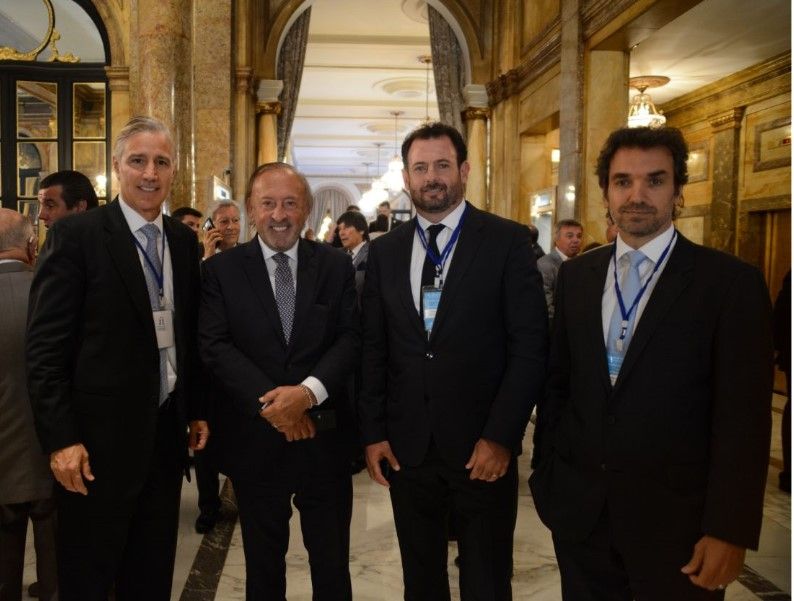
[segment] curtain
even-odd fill
[[[317,234],[324,217],[330,212],[331,219],[335,221],[345,210],[351,204],[353,204],[352,200],[346,192],[336,188],[323,188],[314,195],[314,202],[312,210],[307,221],[307,226],[312,228]]]
[[[433,72],[440,118],[441,122],[454,127],[466,138],[466,130],[462,120],[461,113],[465,108],[462,90],[465,84],[465,77],[463,56],[455,34],[442,15],[431,6],[427,5],[429,25]]]
[[[284,161],[293,123],[296,109],[302,75],[309,29],[311,6],[302,13],[292,25],[285,38],[279,54],[277,70],[277,77],[283,81],[283,87],[280,99],[282,109],[278,119],[277,139],[278,143],[278,160]]]

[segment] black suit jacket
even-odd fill
[[[540,465],[529,480],[541,520],[559,536],[581,541],[589,534],[606,504],[617,535],[630,539],[694,540],[703,533],[748,548],[757,547],[769,450],[772,361],[769,294],[759,271],[726,254],[695,245],[680,235],[638,323],[614,388],[609,381],[602,324],[602,296],[614,244],[598,248],[562,265],[558,278],[547,393],[539,408],[536,454]]]
[[[547,316],[541,281],[529,243],[528,228],[468,206],[459,240],[451,260],[432,334],[428,340],[412,297],[409,272],[415,227],[415,220],[371,242],[364,291],[363,388],[358,406],[364,445],[388,440],[399,461],[407,465],[421,464],[432,437],[446,463],[463,469],[480,437],[492,440],[518,453],[530,413],[543,385],[547,339]]]
[[[257,479],[267,477],[289,445],[284,437],[259,415],[261,408],[258,398],[277,386],[298,384],[310,375],[318,377],[330,395],[315,411],[333,410],[344,403],[350,377],[359,360],[360,342],[353,269],[350,258],[344,253],[327,245],[305,240],[299,241],[295,315],[289,345],[285,341],[279,315],[259,241],[256,236],[252,241],[216,255],[205,262],[199,333],[201,356],[216,385],[216,424],[211,424],[223,472],[235,478]],[[310,443],[324,448],[328,453],[318,453],[332,470],[345,470],[338,430],[320,431]]]
[[[30,294],[27,345],[28,382],[41,444],[47,453],[78,443],[85,444],[96,481],[93,486],[99,494],[136,489],[146,478],[155,441],[159,394],[159,355],[145,278],[136,246],[118,201],[97,209],[59,220],[49,231],[38,262]],[[185,427],[188,419],[200,419],[204,413],[195,390],[199,368],[195,334],[200,283],[196,236],[188,227],[165,215],[162,220],[170,251],[173,275],[175,340],[177,356],[177,382],[175,392],[180,423]]]

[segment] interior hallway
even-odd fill
[[[244,599],[245,568],[240,531],[232,507],[225,504],[225,518],[206,536],[197,535],[192,527],[198,514],[196,480],[183,486],[180,531],[172,601],[235,601]],[[354,505],[351,529],[351,548],[350,567],[355,601],[399,601],[402,597],[400,560],[387,490],[373,483],[364,471],[354,477]],[[749,552],[740,580],[727,588],[726,601],[781,601],[791,599],[791,496],[780,492],[777,486],[778,467],[771,465],[768,476],[760,548],[758,552]],[[559,579],[550,534],[537,517],[526,481],[530,472],[529,464],[532,429],[531,423],[525,441],[525,452],[519,459],[519,507],[514,549],[515,575],[513,581],[513,596],[516,601],[555,601],[560,599]],[[299,519],[296,511],[291,523],[291,540],[287,560],[288,600],[293,601],[311,601],[311,591],[307,555],[301,543]],[[778,463],[781,457],[780,431],[783,397],[775,394],[773,416],[772,464]],[[29,532],[24,582],[26,587],[35,578],[34,556]],[[453,601],[459,599],[457,588],[457,569],[452,562],[456,554],[452,543],[449,564]]]

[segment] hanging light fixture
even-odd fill
[[[370,213],[374,212],[379,203],[389,199],[389,195],[385,186],[380,177],[375,177],[371,182],[371,186],[369,190],[362,195],[361,204],[361,210],[365,213]],[[380,173],[380,150],[383,142],[376,142],[375,145],[377,148],[377,166],[376,173]]]
[[[397,145],[398,117],[404,112],[400,111],[390,111],[394,118],[394,155],[389,163],[387,172],[381,178],[388,190],[394,193],[400,192],[403,188],[403,179],[402,174],[403,166],[402,157],[398,154]]]
[[[629,108],[628,121],[628,127],[662,127],[666,122],[666,117],[657,110],[649,94],[645,94],[645,90],[649,88],[660,87],[666,84],[670,81],[668,77],[662,76],[641,76],[629,78],[629,85],[640,92],[633,97]]]
[[[425,118],[422,124],[428,124],[432,122],[429,115],[429,104],[430,82],[430,66],[432,63],[432,57],[429,55],[422,55],[418,57],[419,62],[425,64],[426,76],[426,92],[425,105],[426,105]]]

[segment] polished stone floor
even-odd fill
[[[183,487],[180,535],[172,601],[228,601],[244,599],[245,570],[239,527],[233,517],[222,522],[205,538],[193,531],[193,523],[197,515],[196,501],[197,493],[194,482]],[[351,552],[350,563],[355,601],[396,601],[402,598],[400,561],[387,491],[371,482],[365,472],[354,477],[354,510],[351,531]],[[778,468],[772,465],[769,472],[760,549],[749,553],[740,580],[727,588],[727,601],[773,600],[791,599],[791,514],[790,497],[777,489]],[[550,601],[560,599],[559,578],[549,533],[537,518],[526,482],[529,472],[529,454],[525,453],[520,460],[519,513],[515,539],[515,572],[513,590],[516,601]],[[292,534],[288,556],[288,600],[293,601],[310,601],[311,595],[307,556],[301,542],[297,511],[292,519]],[[782,398],[776,397],[772,463],[778,464],[780,456],[779,430]],[[452,562],[456,552],[451,544],[449,569],[453,599],[459,599],[456,580],[458,572]],[[24,582],[30,583],[34,577],[32,545],[30,543]],[[227,507],[228,515],[234,516],[233,508]],[[526,439],[531,440],[531,428]]]

